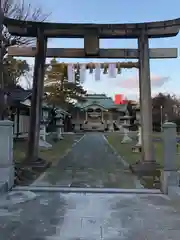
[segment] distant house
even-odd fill
[[[4,117],[14,122],[13,129],[15,138],[28,133],[29,129],[29,120],[30,112],[31,100],[32,92],[29,90],[24,90],[23,88],[16,86],[18,87],[12,87],[6,88],[2,91],[1,89],[0,92],[0,96],[1,102],[5,102],[5,108],[6,108]],[[1,107],[2,108],[3,107],[1,103]],[[3,100],[4,97],[4,101]]]
[[[12,87],[6,88],[2,91],[0,88],[0,108],[6,108],[6,111],[4,111],[4,117],[14,122],[13,126],[14,136],[14,137],[18,138],[27,136],[29,131],[30,112],[31,104],[32,90],[26,90],[18,86],[16,87]],[[42,107],[43,111],[42,112],[42,119],[45,118],[47,119],[49,117],[48,115],[54,107],[51,105],[49,105],[45,102],[43,102]],[[69,114],[69,113],[65,111],[61,108],[57,107],[58,113],[62,115],[64,119],[66,117],[65,116]],[[7,105],[3,106],[3,103],[5,99],[6,104]]]

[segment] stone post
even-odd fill
[[[0,152],[1,150],[0,159],[0,187],[4,185],[3,184],[7,185],[8,189],[11,189],[14,184],[14,172],[13,153],[13,122],[8,120],[2,120],[4,121],[0,121]]]
[[[153,151],[152,130],[152,107],[151,92],[150,71],[149,50],[149,42],[147,34],[146,34],[144,29],[142,29],[141,32],[140,36],[138,40],[139,54],[139,76],[140,96],[141,116],[142,138],[143,161],[146,162],[154,162],[153,155]]]
[[[109,131],[113,132],[114,131],[113,124],[113,117],[111,112],[109,112]]]
[[[137,146],[141,147],[142,145],[142,132],[141,127],[139,124],[138,131],[138,141],[136,145]]]
[[[163,193],[167,194],[168,192],[168,188],[171,187],[177,187],[178,185],[178,176],[176,163],[177,158],[176,141],[176,125],[175,123],[167,122],[163,124],[163,147],[164,155],[163,153],[164,164],[164,168],[161,177],[161,186]]]

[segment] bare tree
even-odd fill
[[[44,13],[42,8],[34,6],[24,0],[2,0],[2,7],[4,14],[5,17],[7,17],[20,20],[25,20],[38,21],[42,22],[48,19],[48,17],[52,14],[48,13]],[[7,29],[4,29],[4,38],[8,45],[25,45],[34,44],[35,40],[34,38],[27,38],[14,36],[10,36]]]
[[[2,4],[2,9],[5,17],[21,20],[43,21],[45,21],[50,15],[43,12],[43,8],[34,6],[33,5],[29,3],[25,0],[1,0]],[[4,82],[5,80],[4,75],[8,76],[9,75],[5,73],[6,69],[4,65],[7,59],[6,60],[7,54],[7,50],[9,46],[26,45],[32,45],[36,42],[34,38],[28,38],[15,36],[11,36],[8,32],[8,29],[4,26],[3,25],[2,36],[1,34],[0,45],[1,50],[0,53],[0,68],[4,70],[3,71],[0,76],[0,86],[1,90],[0,99],[0,118],[3,119],[3,114],[6,110],[6,105],[4,88],[5,84]],[[8,65],[9,69],[10,67],[10,72],[13,73],[13,71],[11,71],[11,65]]]
[[[162,123],[167,120],[174,122],[178,122],[178,126],[179,125],[180,119],[180,102],[178,98],[174,95],[160,93],[152,99],[153,111],[153,124],[156,129],[156,130],[160,129]]]

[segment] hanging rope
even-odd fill
[[[89,70],[90,75],[91,74],[95,73],[95,81],[100,80],[101,73],[101,69],[103,70],[103,74],[107,74],[108,73],[110,78],[116,78],[117,74],[121,74],[122,67],[123,68],[127,69],[134,68],[138,68],[138,62],[125,62],[97,63],[91,63],[93,62],[87,63],[81,63],[83,64],[77,63],[64,63],[52,62],[52,63],[48,65],[55,70],[55,73],[50,73],[56,75],[56,67],[59,71],[59,66],[61,70],[62,68],[62,72],[67,74],[67,80],[70,82],[75,82],[75,76],[76,72],[78,72],[80,76],[80,82],[83,83],[84,83],[86,74],[86,70]]]

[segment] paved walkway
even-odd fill
[[[13,191],[6,195],[0,198],[0,239],[5,240],[101,240],[169,240],[179,240],[180,230],[180,205],[179,201],[172,201],[167,196],[160,194],[150,194],[126,193],[118,194],[96,193],[62,193],[59,191],[48,191],[42,192],[36,185],[33,191]],[[52,190],[52,185],[57,186],[76,186],[104,187],[135,187],[135,182],[133,178],[123,167],[120,160],[113,153],[101,134],[87,134],[73,149],[65,158],[60,161],[56,167],[52,167],[36,184],[39,185],[44,184]]]
[[[129,170],[124,168],[120,159],[115,155],[105,139],[103,134],[99,133],[90,133],[85,135],[85,136],[73,149],[64,159],[61,159],[57,165],[53,167],[51,167],[41,179],[35,182],[34,185],[41,186],[61,186],[65,187],[69,186],[76,187],[85,187],[118,188],[139,188],[140,186],[137,180],[132,175]]]
[[[168,197],[162,195],[138,194],[79,194],[75,193],[63,194],[56,192],[37,193],[29,192],[14,192],[0,200],[0,239],[5,240],[95,240],[158,240],[179,240],[180,230],[180,205],[179,200],[176,204],[169,200]]]

